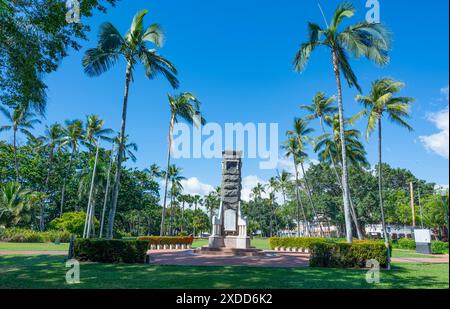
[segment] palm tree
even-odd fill
[[[314,214],[315,218],[319,220],[312,198],[312,195],[304,166],[304,162],[308,157],[305,151],[304,153],[306,143],[309,142],[309,136],[314,130],[308,127],[308,123],[303,120],[304,119],[298,118],[294,118],[294,129],[287,132],[288,137],[291,137],[297,141],[298,147],[300,151],[298,159],[300,164],[307,194],[312,210]],[[323,235],[323,229],[320,221],[318,221],[321,235]]]
[[[86,214],[85,234],[89,239],[91,224],[93,221],[95,214],[95,201],[93,201],[94,196],[94,190],[97,167],[98,159],[99,155],[100,139],[112,141],[113,140],[107,136],[113,132],[113,130],[108,128],[104,128],[104,121],[96,115],[91,115],[87,117],[86,127],[85,142],[87,147],[91,149],[91,151],[96,148],[95,157],[91,179],[90,191],[89,192],[88,204]]]
[[[254,197],[254,201],[256,208],[255,210],[258,212],[259,216],[259,224],[261,232],[261,236],[263,236],[264,235],[263,230],[263,224],[261,214],[262,216],[263,211],[262,207],[264,206],[262,195],[264,193],[266,193],[264,184],[258,183],[257,183],[255,187],[251,190],[251,196]]]
[[[12,217],[11,223],[16,224],[20,221],[20,214],[29,207],[29,197],[32,192],[29,190],[21,188],[23,187],[17,182],[10,182],[3,185],[0,189],[0,223],[3,216],[8,215]]]
[[[388,78],[383,78],[372,83],[372,87],[370,93],[366,96],[358,95],[356,98],[357,101],[363,104],[367,112],[368,122],[366,132],[366,138],[368,139],[378,125],[378,154],[379,158],[378,167],[379,201],[384,237],[389,257],[389,238],[386,227],[383,201],[382,170],[382,120],[383,116],[387,116],[390,121],[412,131],[413,129],[405,120],[410,117],[410,105],[414,100],[414,98],[394,96],[404,88],[405,84],[401,82]]]
[[[10,113],[4,106],[0,106],[0,110],[4,115],[10,123],[9,125],[4,125],[0,127],[0,132],[4,131],[8,131],[12,130],[13,134],[13,141],[14,163],[15,168],[16,180],[17,182],[19,179],[19,161],[18,156],[17,137],[17,133],[19,132],[31,138],[33,136],[30,130],[33,129],[35,124],[41,123],[39,119],[34,118],[35,114],[30,111],[28,105],[17,104]]]
[[[300,185],[299,180],[299,171],[298,173],[299,158],[306,155],[300,148],[299,150],[297,139],[294,137],[289,137],[283,146],[283,147],[286,152],[286,157],[291,157],[293,158],[295,173],[295,191],[297,203],[297,236],[300,236],[300,210],[301,210],[304,222],[304,226],[306,229],[306,234],[310,236],[310,230],[302,200],[300,194],[299,189]]]
[[[63,127],[58,123],[56,123],[46,127],[45,134],[43,138],[47,148],[49,152],[47,162],[47,175],[45,181],[45,189],[48,195],[49,189],[49,183],[52,171],[53,162],[54,154],[56,149],[61,143],[63,135]],[[45,203],[41,203],[39,227],[42,232],[45,227]]]
[[[117,156],[117,171],[115,176],[112,203],[109,215],[108,230],[108,238],[112,240],[113,234],[113,229],[118,197],[121,173],[122,160],[125,144],[125,137],[126,121],[128,102],[129,86],[133,78],[133,72],[136,64],[140,62],[144,67],[146,76],[150,79],[154,79],[159,74],[163,74],[172,86],[177,89],[179,83],[176,77],[177,71],[172,63],[157,53],[155,49],[148,48],[147,43],[151,43],[157,47],[161,47],[163,39],[163,32],[158,24],[153,24],[144,30],[143,22],[148,10],[141,10],[134,17],[130,28],[124,37],[121,35],[114,25],[108,22],[101,24],[97,48],[88,49],[83,59],[83,65],[86,73],[90,76],[98,76],[108,70],[117,63],[119,58],[123,57],[126,62],[125,87],[125,92],[123,101],[122,120],[121,128],[119,138],[120,141]]]
[[[277,175],[276,177],[278,184],[279,187],[282,192],[283,200],[283,204],[286,204],[286,190],[288,187],[290,182],[291,176],[292,175],[288,172],[284,170],[282,170],[281,175],[277,169]]]
[[[342,143],[345,143],[344,132],[344,112],[341,81],[341,71],[350,87],[356,87],[359,92],[361,91],[357,78],[350,65],[348,58],[348,52],[357,58],[363,56],[379,65],[384,65],[389,62],[388,51],[390,48],[390,36],[385,27],[380,24],[362,22],[349,26],[341,32],[338,28],[343,19],[352,17],[355,13],[355,9],[352,4],[346,2],[338,6],[329,26],[327,22],[326,29],[322,29],[319,25],[309,22],[308,26],[309,32],[309,40],[301,45],[299,50],[294,59],[294,68],[299,72],[304,70],[312,52],[319,46],[326,46],[331,52],[333,70],[336,82],[338,103],[338,112],[340,123],[340,134]],[[347,242],[352,243],[352,233],[351,218],[348,194],[348,173],[346,151],[346,147],[341,145],[342,168],[343,198],[346,228],[346,234]]]
[[[188,92],[185,92],[174,96],[168,95],[168,97],[171,115],[169,127],[168,137],[168,141],[167,170],[169,170],[171,157],[173,137],[173,131],[175,123],[179,122],[180,118],[184,120],[197,126],[199,126],[205,123],[204,118],[200,116],[200,103],[194,95]],[[167,198],[167,192],[169,180],[169,175],[170,174],[166,173],[165,178],[165,185],[162,214],[160,231],[160,235],[163,236],[164,232],[165,217]]]
[[[275,197],[276,191],[277,193],[280,188],[279,183],[276,177],[271,177],[268,182],[268,186],[270,190],[269,195],[269,200],[271,209],[270,220],[270,237],[274,236],[273,235],[273,224],[275,209]]]
[[[202,199],[200,195],[195,195],[193,196],[192,197],[192,202],[194,206],[194,210],[193,225],[193,237],[195,237],[196,233],[196,226],[197,226],[196,222],[196,218],[198,205],[202,203]]]
[[[211,191],[205,198],[205,207],[208,211],[209,215],[209,219],[210,223],[212,223],[212,219],[215,213],[215,211],[219,209],[220,205],[220,194],[221,188],[216,186],[215,190]]]
[[[311,113],[304,118],[308,120],[318,119],[320,123],[322,134],[326,134],[324,123],[331,125],[329,119],[333,117],[337,113],[338,109],[333,106],[335,100],[334,96],[328,98],[324,92],[317,92],[313,99],[312,103],[309,105],[303,105],[299,108],[309,111]],[[358,239],[363,239],[364,237],[359,227],[359,224],[357,219],[356,212],[351,196],[350,189],[346,192],[348,192],[350,208],[353,220],[357,231]],[[342,180],[339,174],[336,166],[336,162],[333,156],[328,157],[331,161],[331,165],[334,172],[337,180],[342,192],[344,192]],[[329,151],[324,152],[329,154]]]
[[[85,138],[85,132],[83,128],[83,122],[80,120],[73,120],[71,121],[66,121],[66,126],[64,130],[61,146],[63,147],[68,146],[71,148],[71,153],[70,155],[68,168],[64,177],[63,182],[61,193],[60,212],[60,218],[63,213],[65,194],[65,190],[68,177],[72,167],[74,157],[79,150],[82,142]]]

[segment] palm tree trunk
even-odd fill
[[[110,182],[110,177],[113,161],[114,145],[111,150],[111,154],[110,161],[107,174],[107,184],[106,184],[104,200],[102,212],[100,229],[99,236],[99,238],[102,238],[103,236],[104,221],[107,203],[108,201],[109,192]]]
[[[384,236],[385,243],[387,251],[387,268],[390,269],[390,259],[389,236],[387,232],[385,218],[383,200],[382,174],[382,135],[381,118],[379,118],[378,121],[378,134],[379,132],[378,141],[378,150],[379,154],[378,175],[379,197],[379,202],[381,214],[383,232]]]
[[[124,95],[122,117],[121,129],[119,139],[119,147],[117,157],[117,170],[115,175],[113,191],[111,208],[109,214],[108,223],[107,238],[112,240],[113,236],[114,222],[116,211],[118,199],[120,184],[122,161],[124,150],[125,133],[126,125],[127,109],[128,101],[129,87],[131,79],[131,63],[129,62],[127,63],[126,76],[125,93]]]
[[[73,148],[71,153],[69,161],[69,165],[64,178],[61,192],[60,213],[60,217],[62,217],[63,212],[65,195],[65,191],[67,179],[69,175],[72,165],[73,161],[73,158],[75,154],[75,149]]]
[[[195,202],[194,207],[193,225],[193,236],[195,239],[196,231],[196,216],[197,206],[197,202]]]
[[[357,217],[356,212],[351,195],[350,188],[348,188],[349,201],[351,212],[352,218],[354,223],[358,238],[360,240],[364,239],[363,233],[361,231]],[[337,170],[336,163],[328,148],[328,144],[327,147],[327,151],[330,157],[331,161],[331,165],[337,179],[339,185],[342,191],[343,191],[342,179],[341,178]],[[320,117],[320,122],[321,128],[323,133],[326,134],[326,131],[323,124],[323,117]],[[338,147],[335,148],[338,149]]]
[[[13,135],[13,148],[14,156],[15,174],[15,181],[18,182],[19,180],[19,165],[18,161],[17,138],[17,130],[18,129],[14,128]]]
[[[309,236],[311,234],[307,220],[306,215],[303,204],[302,203],[299,191],[299,184],[298,169],[296,156],[294,155],[295,176],[296,180],[296,187],[297,207],[297,233],[299,237],[300,235],[300,224],[299,226],[300,220],[300,209],[301,209],[303,217],[307,235]]]
[[[169,177],[169,172],[171,155],[172,139],[172,135],[175,118],[175,115],[172,115],[169,127],[168,140],[168,148],[167,165],[165,179],[165,187],[163,205],[161,221],[160,234],[160,236],[164,236],[165,232],[165,217],[166,213],[167,193]]]
[[[180,229],[181,233],[184,231],[184,213],[185,205],[185,201],[183,200],[182,204],[181,219]]]
[[[321,224],[316,211],[315,206],[312,199],[312,193],[309,184],[308,179],[307,181],[306,171],[305,171],[303,162],[301,162],[301,167],[305,184],[307,190],[309,201],[310,203],[315,216],[317,218],[320,230],[320,233],[322,237],[324,234],[324,232]]]
[[[85,226],[85,233],[84,238],[89,238],[92,220],[92,216],[93,200],[94,196],[93,195],[94,191],[95,177],[96,172],[99,153],[99,138],[97,141],[97,146],[94,164],[91,181],[90,190],[89,194],[87,212],[86,216],[86,220],[87,230]]]
[[[52,167],[51,162],[52,164],[54,153],[54,146],[52,145],[50,149],[48,160],[47,162],[48,168],[47,174],[45,182],[45,189],[48,194],[49,191],[49,180],[51,175]],[[40,208],[40,215],[39,226],[41,232],[45,229],[45,222],[44,218],[45,212],[45,202],[42,202]]]
[[[332,54],[332,59],[334,72],[337,86],[338,98],[338,109],[340,129],[340,133],[342,157],[342,173],[343,193],[344,215],[345,219],[346,235],[347,242],[350,243],[352,242],[352,230],[348,191],[348,174],[347,161],[345,140],[344,121],[343,101],[342,96],[342,90],[340,76],[340,72],[338,60],[336,53],[333,49]]]

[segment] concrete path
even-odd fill
[[[65,251],[18,251],[4,250],[0,250],[0,255],[58,255],[62,256],[67,255],[67,252]]]
[[[150,265],[167,265],[190,266],[238,266],[261,267],[285,267],[283,268],[305,267],[309,267],[309,255],[300,253],[281,253],[267,252],[267,256],[257,256],[253,257],[247,256],[210,256],[193,254],[193,250],[163,251],[160,250],[156,251],[149,251],[151,259]]]

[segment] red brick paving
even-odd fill
[[[291,253],[267,252],[267,256],[257,256],[253,257],[247,256],[210,256],[194,254],[192,250],[180,250],[176,251],[162,250],[156,251],[149,251],[151,258],[150,264],[155,265],[167,265],[190,266],[240,266],[263,267],[283,267],[287,268],[302,267],[309,267],[309,255],[300,253]]]

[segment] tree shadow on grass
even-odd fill
[[[268,268],[220,266],[205,267],[199,266],[154,266],[142,264],[114,264],[80,263],[80,277],[81,283],[69,285],[65,281],[65,274],[70,269],[65,267],[65,258],[60,256],[41,256],[0,256],[0,288],[148,288],[153,289],[164,288],[168,289],[187,288],[197,289],[216,288],[248,288],[275,289],[279,288],[290,289],[353,289],[394,288],[448,288],[448,265],[396,263],[391,271],[382,271],[380,284],[370,284],[366,282],[366,270],[348,269],[304,268]]]

